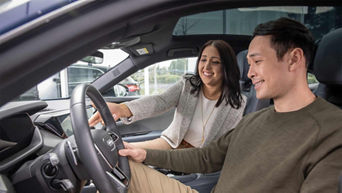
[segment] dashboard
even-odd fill
[[[33,135],[35,127],[31,121],[30,117],[26,114],[17,114],[12,116],[4,118],[0,121],[0,161],[19,151],[25,147],[29,144]]]
[[[70,114],[69,110],[61,110],[61,111],[40,113],[35,117],[34,122],[35,124],[48,131],[58,136],[63,139],[73,135],[73,131],[71,121]],[[87,115],[89,119],[95,112],[95,108],[88,106],[87,111]],[[96,128],[100,126],[96,125]]]
[[[68,164],[69,160],[76,160],[75,155],[76,147],[74,141],[68,102],[56,108],[44,101],[21,101],[19,102],[12,102],[5,105],[0,108],[0,191],[11,192],[15,189],[17,193],[22,193],[27,192],[28,187],[34,192],[62,192],[65,187],[64,182],[73,184],[72,192],[79,192],[81,185],[75,176],[74,169]],[[89,104],[86,111],[89,118],[96,110]],[[63,179],[62,182],[53,179]],[[78,177],[84,174],[78,173]],[[74,164],[72,167],[79,167]],[[55,161],[57,158],[58,164]]]
[[[21,162],[34,154],[41,155],[45,153],[54,147],[64,139],[74,134],[73,133],[68,102],[58,108],[57,108],[49,104],[49,109],[47,109],[48,103],[44,101],[28,101],[24,102],[20,101],[9,103],[0,108],[0,173],[5,173],[10,172],[16,168]],[[87,105],[87,116],[90,117],[96,111],[91,105]],[[102,128],[102,124],[98,124],[94,128]]]
[[[0,107],[0,193],[3,189],[7,193],[13,193],[12,189],[19,193],[26,193],[28,188],[33,192],[41,193],[54,192],[65,192],[63,188],[71,188],[73,192],[79,192],[82,186],[82,192],[93,192],[94,188],[93,184],[89,182],[84,187],[85,180],[89,178],[82,164],[77,163],[78,151],[73,134],[69,107],[70,105],[69,100],[60,100],[58,101],[20,101],[12,102]],[[123,127],[123,123],[119,121],[116,126],[123,128],[121,135],[125,141],[130,142],[154,139],[160,136],[160,132],[146,132],[146,127],[142,125],[131,125]],[[91,101],[86,101],[86,112],[89,119],[92,116],[96,109],[89,105]],[[93,128],[91,132],[104,128],[100,123]],[[172,111],[168,117],[172,117]],[[148,121],[153,122],[153,119]]]
[[[0,109],[0,173],[4,173],[9,172],[17,165],[22,161],[41,148],[43,144],[43,139],[38,127],[33,123],[30,116],[43,109],[48,105],[44,102],[38,101],[36,102],[23,102],[11,103],[4,106]]]

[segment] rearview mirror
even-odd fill
[[[82,59],[81,60],[81,61],[93,64],[99,64],[103,63],[103,60],[104,56],[102,52],[98,51],[95,52],[89,56],[87,56]]]

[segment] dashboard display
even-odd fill
[[[30,141],[31,141],[34,129],[35,128],[30,118],[27,114],[20,114],[16,115],[13,115],[9,117],[1,119],[0,122],[0,161],[19,151],[29,145]]]
[[[64,110],[66,111],[59,111],[54,113],[42,114],[35,120],[35,124],[39,125],[40,127],[45,129],[60,137],[61,138],[66,138],[72,135],[73,135],[73,130],[71,122],[70,111],[68,110]],[[86,110],[87,115],[88,119],[95,113],[95,108],[89,105]],[[95,129],[102,128],[102,126],[99,122],[99,124],[95,125]]]
[[[69,136],[73,135],[73,131],[71,121],[70,115],[69,114],[67,115],[60,116],[57,118],[59,121],[60,125],[62,128],[66,136]]]
[[[66,136],[70,136],[73,135],[73,129],[72,127],[70,114],[66,114],[66,115],[59,116],[57,119],[59,120],[60,125],[62,128]],[[88,120],[95,112],[95,108],[91,107],[90,107],[86,109]],[[95,128],[102,127],[101,124],[97,124],[95,127]]]

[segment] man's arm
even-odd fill
[[[301,193],[319,193],[324,192],[328,193],[333,192],[338,192],[338,181],[342,171],[342,160],[341,162],[342,154],[342,147],[340,147],[327,154],[323,159],[316,163],[312,163],[313,165],[306,175],[304,182],[301,188]]]
[[[153,150],[147,149],[147,150],[136,148],[133,146],[125,144],[127,149],[121,150],[118,153],[123,156],[128,156],[132,159],[137,162],[145,162],[146,164],[181,172],[190,173],[198,172],[203,173],[215,172],[221,169],[226,156],[226,154],[231,135],[232,135],[233,131],[230,131],[218,139],[214,141],[204,148],[190,148],[186,149],[164,150]]]

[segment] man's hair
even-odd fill
[[[276,20],[267,22],[259,25],[255,28],[253,35],[253,39],[256,36],[260,36],[271,35],[271,46],[275,49],[277,56],[278,60],[282,60],[283,56],[292,49],[296,48],[300,48],[303,50],[306,61],[306,66],[308,67],[312,60],[314,52],[314,41],[312,36],[310,32],[304,25],[297,21],[287,18],[281,18]]]

